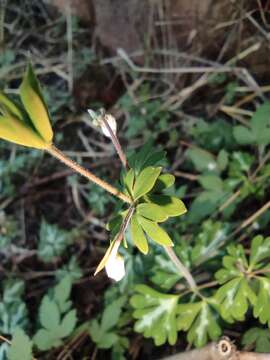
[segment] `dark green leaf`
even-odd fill
[[[244,345],[248,345],[249,346],[255,343],[255,351],[257,352],[266,353],[270,353],[270,333],[269,329],[262,329],[257,327],[253,327],[248,330],[244,335],[242,340],[242,344]]]
[[[228,152],[222,149],[218,154],[217,161],[218,166],[221,171],[225,170],[228,164]]]
[[[167,291],[174,287],[174,286],[181,278],[181,277],[178,270],[175,265],[171,262],[165,254],[162,254],[155,256],[155,263],[151,271],[153,274],[150,279],[155,284],[160,288],[166,291]]]
[[[216,172],[218,169],[218,167],[214,157],[211,153],[206,151],[199,148],[192,148],[187,151],[187,156],[189,157],[197,171],[201,172],[203,171],[207,171],[212,172],[210,171]]]
[[[228,231],[228,227],[226,223],[218,222],[213,222],[212,220],[208,220],[204,222],[203,221],[200,233],[196,237],[195,245],[192,247],[191,254],[192,262],[195,263],[203,261],[212,258],[219,251],[214,249],[218,249],[220,244],[225,238]]]
[[[198,180],[204,189],[209,190],[223,190],[223,182],[221,178],[215,175],[202,175],[200,176],[199,176]]]
[[[104,332],[105,332],[113,328],[117,323],[119,319],[122,309],[123,306],[126,300],[127,299],[123,296],[113,302],[105,308],[102,318],[101,323],[101,327],[103,331]]]
[[[251,130],[250,131],[247,127],[240,125],[239,126],[235,126],[233,130],[233,133],[236,140],[239,144],[244,144],[242,145],[250,144],[254,143],[255,139],[255,138]]]
[[[118,340],[118,336],[117,335],[113,333],[108,332],[103,335],[103,336],[100,340],[98,344],[98,347],[101,349],[108,349],[112,347]]]
[[[60,256],[65,251],[67,247],[72,241],[74,237],[74,233],[60,228],[56,225],[49,224],[44,219],[41,224],[39,238],[38,251],[38,255],[44,262],[48,262],[52,261],[55,257]]]
[[[257,143],[260,145],[266,145],[270,143],[270,102],[266,102],[257,109],[253,115],[251,120],[251,124],[252,132],[255,138]]]

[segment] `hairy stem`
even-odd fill
[[[134,205],[131,205],[125,218],[124,221],[123,221],[120,229],[119,232],[116,237],[115,242],[117,248],[119,247],[130,222],[131,219],[135,209]]]
[[[196,283],[194,280],[194,279],[189,271],[180,260],[176,255],[174,251],[171,247],[167,246],[164,246],[164,248],[168,256],[174,264],[178,270],[180,275],[184,277],[189,285],[190,289],[194,292],[198,292]]]
[[[46,151],[59,160],[72,169],[76,172],[87,178],[89,180],[101,187],[108,192],[112,194],[120,199],[125,202],[131,204],[132,200],[127,196],[121,192],[116,188],[101,179],[88,170],[81,166],[71,159],[58,149],[52,144]]]

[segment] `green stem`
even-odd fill
[[[52,144],[47,150],[47,152],[51,154],[51,155],[59,160],[72,169],[76,172],[87,178],[89,180],[102,188],[113,195],[117,197],[123,201],[130,204],[132,203],[132,200],[127,196],[121,192],[116,188],[101,179],[88,170],[81,166],[77,163],[68,157],[62,152],[58,149]]]

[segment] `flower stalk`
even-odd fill
[[[118,155],[125,169],[127,169],[128,165],[127,159],[124,153],[118,138],[111,128],[108,121],[107,122],[108,116],[109,115],[105,115],[102,119],[102,123],[103,122],[105,127],[110,135],[111,140]]]
[[[101,187],[108,192],[117,197],[123,201],[130,204],[132,203],[132,200],[126,195],[121,192],[116,188],[98,177],[95,175],[90,171],[86,169],[68,157],[61,151],[52,144],[52,145],[45,150],[51,155],[56,158],[76,172],[87,178],[87,179]]]
[[[196,283],[194,279],[189,271],[185,266],[180,260],[175,253],[175,252],[172,248],[168,246],[164,246],[165,251],[170,259],[176,267],[179,272],[179,274],[185,278],[190,288],[190,290],[196,293],[198,292]]]

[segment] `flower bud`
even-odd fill
[[[102,109],[97,112],[94,111],[88,108],[88,112],[94,125],[97,127],[100,127],[102,131],[105,136],[111,138],[111,135],[109,130],[108,127],[112,130],[113,134],[116,135],[117,129],[117,125],[116,120],[113,116],[109,114],[105,114],[105,111]]]
[[[125,275],[125,265],[123,257],[117,253],[112,252],[109,257],[105,266],[105,267],[108,277],[116,281],[120,281]]]

